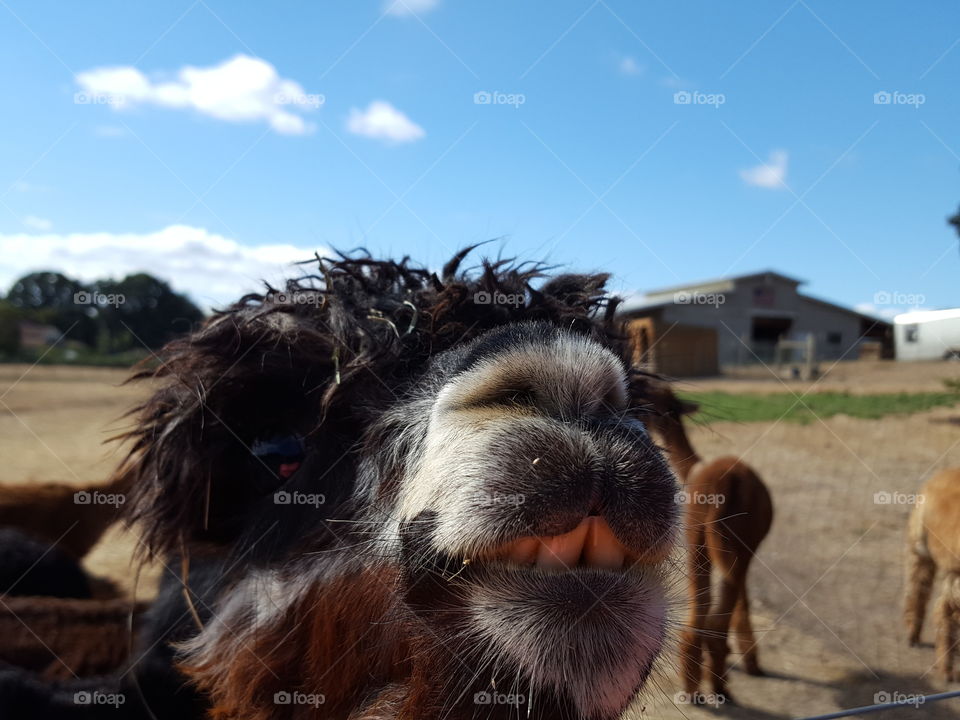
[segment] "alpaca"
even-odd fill
[[[0,661],[38,673],[42,678],[65,679],[77,676],[103,675],[117,670],[128,657],[133,630],[132,619],[144,608],[125,600],[95,598],[95,592],[113,588],[107,581],[90,577],[77,561],[56,546],[49,546],[11,528],[0,528]]]
[[[125,481],[115,480],[107,484],[82,487],[57,483],[31,483],[0,485],[0,527],[15,528],[49,544],[55,543],[56,547],[78,560],[82,559],[110,526],[120,518],[120,509],[125,499]]]
[[[726,683],[727,634],[732,622],[745,671],[752,675],[763,675],[758,660],[758,651],[750,620],[747,575],[751,559],[772,525],[773,507],[769,491],[755,471],[738,457],[726,456],[705,463],[689,443],[682,417],[697,410],[697,405],[677,398],[666,381],[638,371],[633,375],[634,395],[647,399],[650,404],[647,422],[662,441],[684,489],[677,499],[684,505],[689,574],[689,618],[681,639],[682,671],[686,695],[696,703],[705,698],[699,692],[702,675],[702,653],[706,651],[709,659],[708,670],[716,702],[732,702]],[[714,569],[720,572],[719,598],[714,605],[711,595],[711,576]]]
[[[954,666],[957,638],[957,626],[960,619],[960,469],[948,469],[936,473],[923,487],[910,517],[907,534],[908,542],[905,608],[904,617],[908,632],[908,641],[913,646],[918,645],[930,594],[938,570],[942,573],[941,588],[935,611],[936,623],[936,636],[935,645],[939,668],[946,682],[960,681],[960,673]]]
[[[44,678],[65,680],[75,677],[106,675],[120,669],[129,655],[131,639],[144,606],[123,599],[101,600],[66,599],[47,597],[0,597],[0,661],[37,673]]]
[[[63,598],[92,598],[91,582],[83,568],[71,557],[57,547],[37,541],[18,530],[0,527],[0,596],[45,596]]]
[[[669,634],[670,557],[679,525],[675,475],[630,409],[622,340],[613,323],[614,304],[603,293],[606,276],[565,275],[532,288],[540,269],[496,263],[473,275],[457,271],[463,252],[438,276],[410,265],[355,257],[322,262],[318,278],[248,297],[161,353],[162,364],[141,374],[162,385],[139,411],[130,457],[116,475],[130,482],[129,508],[153,553],[186,552],[190,581],[211,581],[215,591],[208,602],[195,602],[199,631],[178,645],[177,665],[209,699],[214,717],[253,720],[272,717],[379,718],[586,718],[608,720],[618,717],[644,685]],[[194,570],[194,557],[227,557],[220,575]]]
[[[321,261],[318,274],[242,300],[160,353],[161,363],[136,375],[159,383],[154,394],[137,411],[129,455],[114,477],[129,487],[126,510],[143,531],[144,547],[181,572],[164,584],[137,638],[145,659],[101,691],[120,689],[128,702],[94,717],[199,717],[204,705],[210,717],[250,720],[323,717],[338,720],[526,718],[614,720],[644,687],[669,636],[673,556],[680,524],[676,477],[632,410],[641,401],[626,384],[625,349],[601,275],[562,275],[542,282],[540,267],[485,263],[479,274],[459,271],[464,250],[437,275],[403,262],[378,261],[364,256]],[[20,675],[0,673],[0,697],[49,719],[81,717],[63,698],[69,687],[48,688]],[[176,689],[178,709],[156,711]]]
[[[0,597],[0,717],[13,719],[41,717],[47,720],[141,720],[147,716],[160,719],[199,720],[206,716],[206,702],[174,666],[174,646],[188,638],[211,617],[207,609],[214,598],[209,593],[223,575],[222,561],[198,558],[190,582],[191,599],[201,608],[199,625],[192,620],[183,596],[184,578],[169,567],[161,582],[158,596],[151,604],[121,600],[84,600],[41,597]]]

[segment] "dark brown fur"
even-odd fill
[[[37,673],[50,680],[69,680],[75,677],[106,675],[120,668],[128,657],[143,605],[136,605],[126,600],[91,600],[36,597],[0,597],[0,660]]]
[[[398,617],[390,589],[397,579],[362,572],[348,581],[339,581],[326,586],[314,586],[296,602],[284,619],[283,625],[272,632],[259,634],[252,645],[237,642],[229,662],[219,657],[215,661],[185,668],[199,686],[210,692],[213,705],[210,716],[223,719],[266,720],[275,717],[278,709],[273,700],[275,694],[294,690],[324,695],[322,710],[326,717],[345,717],[371,699],[364,696],[366,687],[387,687],[409,675],[409,649],[402,640],[405,634],[403,624],[409,618]],[[309,706],[290,706],[291,718],[315,717],[316,708]],[[385,634],[378,629],[385,624],[393,624],[399,642],[384,643]],[[329,667],[329,658],[338,658],[335,667]],[[281,676],[273,671],[278,668],[285,670]]]

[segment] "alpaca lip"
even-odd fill
[[[587,516],[572,530],[563,534],[549,537],[525,536],[502,545],[483,555],[483,560],[498,560],[514,565],[557,571],[570,570],[576,568],[594,568],[610,570],[620,570],[630,567],[641,560],[640,554],[626,547],[617,539],[606,520],[598,516]]]

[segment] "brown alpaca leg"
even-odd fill
[[[743,664],[745,672],[750,675],[759,676],[765,675],[758,664],[758,649],[750,618],[749,602],[746,581],[741,587],[737,602],[733,613],[732,624],[736,634],[737,646],[743,657]]]
[[[718,696],[723,696],[724,701],[731,701],[726,688],[726,659],[729,652],[727,637],[733,611],[738,599],[743,581],[741,577],[732,577],[728,575],[723,577],[720,588],[719,601],[715,608],[712,608],[707,624],[706,643],[709,650],[709,672],[714,693]]]
[[[682,668],[684,689],[692,703],[698,693],[702,675],[702,648],[706,621],[710,605],[710,561],[702,544],[690,546],[688,559],[689,569],[689,608],[687,626],[681,635]]]
[[[960,576],[951,573],[944,578],[936,609],[936,653],[942,674],[946,682],[952,682],[960,680],[960,674],[954,671],[954,660],[957,638],[957,623],[960,612]]]
[[[907,556],[906,589],[904,604],[904,621],[907,628],[909,645],[914,646],[919,644],[924,619],[936,572],[936,566],[932,558],[917,553],[910,549]]]

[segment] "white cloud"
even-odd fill
[[[440,0],[386,0],[384,7],[384,11],[389,14],[398,16],[416,14],[429,11],[438,6]]]
[[[78,104],[108,104],[116,110],[145,104],[178,109],[190,109],[217,119],[233,122],[266,121],[273,130],[281,134],[304,134],[314,129],[299,113],[315,109],[323,104],[324,96],[306,93],[299,83],[281,77],[273,65],[261,59],[240,54],[215,66],[204,68],[185,66],[177,72],[174,80],[152,80],[135,67],[125,66],[95,68],[77,75],[76,80],[82,91],[74,96]]]
[[[31,215],[27,215],[21,221],[24,226],[33,230],[46,231],[50,230],[52,227],[52,223],[50,220]]]
[[[312,258],[315,251],[322,255],[329,254],[328,248],[305,247],[283,244],[248,246],[201,228],[181,225],[172,225],[157,231],[145,234],[96,232],[92,233],[0,234],[0,254],[4,259],[0,273],[0,288],[6,291],[16,279],[32,271],[51,269],[84,281],[108,277],[119,279],[130,273],[147,272],[171,283],[175,290],[189,294],[194,301],[205,308],[222,306],[239,299],[243,294],[262,290],[262,279],[279,287],[284,278],[300,276],[308,271],[293,263]]]
[[[788,161],[788,153],[783,150],[775,150],[770,153],[767,163],[740,171],[740,176],[747,185],[773,189],[785,189]]]
[[[628,56],[620,60],[619,69],[621,74],[634,76],[642,74],[644,72],[645,68],[638,63],[635,58]]]
[[[347,125],[348,131],[355,134],[396,143],[411,142],[423,138],[426,134],[423,128],[413,122],[403,113],[386,101],[372,101],[367,109],[362,111],[356,108],[351,109]]]

